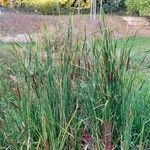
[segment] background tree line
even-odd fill
[[[5,5],[5,6],[14,4],[12,5],[17,8],[24,9],[28,11],[32,11],[37,12],[41,14],[56,14],[60,13],[63,14],[68,14],[68,12],[73,11],[76,13],[78,8],[80,8],[81,12],[81,13],[85,13],[85,14],[90,12],[91,3],[94,2],[96,2],[96,9],[98,13],[100,8],[101,3],[102,5],[103,11],[106,13],[116,13],[123,14],[128,13],[133,15],[150,16],[150,0],[0,0],[1,4]]]

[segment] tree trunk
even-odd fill
[[[93,8],[93,0],[90,0],[90,17],[92,21]]]
[[[9,0],[9,7],[12,8],[13,6],[13,2],[12,1],[14,0]]]
[[[91,0],[91,6],[90,13],[91,19],[96,20],[96,12],[97,4],[97,0]]]
[[[78,0],[78,15],[80,15],[80,0]]]
[[[93,0],[93,19],[96,20],[96,10],[97,4],[96,0]]]

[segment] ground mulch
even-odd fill
[[[19,34],[23,34],[27,33],[29,34],[41,32],[43,25],[46,25],[53,30],[54,29],[56,28],[56,24],[60,24],[62,30],[64,30],[67,28],[68,20],[69,16],[49,16],[29,14],[25,14],[18,12],[14,13],[4,13],[0,14],[0,37],[10,35]],[[107,15],[105,18],[106,24],[114,30],[114,35],[117,37],[122,38],[126,37],[133,36],[139,28],[141,29],[137,32],[137,36],[150,36],[150,27],[138,27],[128,26],[127,28],[127,23],[125,22],[121,16],[111,15]],[[73,18],[73,26],[75,33],[77,33],[82,32],[86,27],[87,34],[90,35],[92,34],[100,31],[100,26],[103,25],[101,20],[97,19],[96,21],[92,20],[91,20],[89,15],[84,15],[80,16],[76,15]]]

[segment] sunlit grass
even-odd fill
[[[150,49],[150,37],[135,37],[133,42],[133,40],[129,41],[129,44],[133,44],[132,43],[134,44],[133,51],[133,52],[140,51],[145,51]],[[128,39],[120,39],[119,43],[119,47],[120,46]],[[133,39],[133,37],[129,38],[132,39]]]

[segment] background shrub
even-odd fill
[[[124,2],[126,1],[124,0],[103,0],[103,9],[105,13],[110,13],[123,11],[125,7]],[[97,0],[98,4],[101,5],[99,4],[101,0]]]
[[[150,16],[150,0],[126,0],[125,4],[127,7],[128,12],[134,15],[137,14],[141,16]]]
[[[31,10],[37,12],[41,14],[58,14],[59,10],[61,14],[67,14],[68,12],[74,9],[74,11],[76,14],[76,9],[73,8],[79,7],[78,6],[78,0],[57,0],[59,1],[53,0],[16,0],[15,5],[23,9],[24,8],[28,8],[26,9]],[[119,12],[123,10],[124,10],[125,6],[124,4],[125,0],[102,0],[103,5],[103,9],[105,13],[108,13]],[[90,8],[91,0],[80,0],[80,3],[81,13],[90,13]],[[101,0],[97,0],[97,12],[99,12],[100,4],[101,4]]]
[[[9,1],[7,0],[0,0],[0,6],[3,5],[4,6],[8,6],[9,5]]]
[[[77,7],[77,0],[57,0],[59,1],[53,0],[16,0],[15,2],[15,6],[20,8],[22,9],[27,8],[29,10],[33,10],[31,11],[37,12],[41,14],[58,14],[59,10],[61,14],[66,14],[70,11],[73,10],[73,7]],[[84,8],[90,7],[90,0],[81,0],[81,9]]]
[[[57,12],[58,14],[58,6],[61,6],[65,4],[66,1],[67,3],[67,0],[57,0],[59,1],[53,0],[16,0],[15,5],[15,6],[20,8],[22,9],[26,8],[33,11],[37,12],[41,14],[52,14]]]

